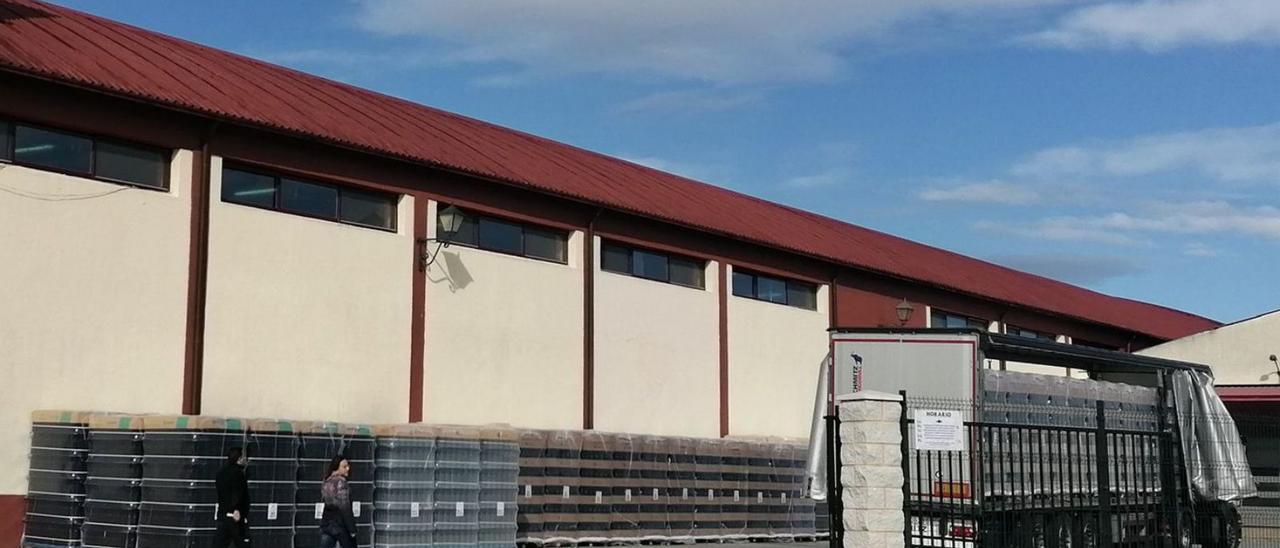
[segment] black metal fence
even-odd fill
[[[1258,490],[1258,496],[1244,500],[1240,508],[1242,548],[1280,548],[1280,418],[1275,414],[1245,409],[1238,411],[1233,409],[1235,423],[1240,433],[1251,472]]]
[[[1049,411],[1039,406],[988,406],[979,411],[969,402],[909,398],[904,404],[904,466],[908,545],[923,547],[975,546],[1028,547],[1127,546],[1174,546],[1192,535],[1180,514],[1178,453],[1171,428],[1161,428],[1158,414],[1108,409],[1099,401],[1095,408],[1054,409],[1053,416],[1034,416]],[[917,423],[942,414],[955,416],[959,447],[932,449],[938,440],[916,445],[947,426]]]

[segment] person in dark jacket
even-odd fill
[[[242,447],[233,447],[228,452],[226,461],[217,474],[215,483],[218,503],[217,514],[218,518],[214,544],[215,548],[226,548],[229,544],[239,548],[249,547],[248,516],[250,507],[248,483],[245,468],[248,461]]]
[[[356,548],[357,544],[356,540],[357,528],[353,511],[348,480],[350,469],[350,462],[344,455],[339,455],[332,459],[327,469],[326,478],[321,487],[321,495],[324,506],[320,525],[321,541],[321,548],[333,548],[337,546],[344,548]]]

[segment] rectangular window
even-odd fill
[[[935,308],[931,309],[930,326],[936,328],[972,328],[976,329],[987,330],[989,325],[987,321],[980,319],[947,312]]]
[[[812,284],[752,273],[735,269],[733,275],[733,294],[737,296],[759,300],[811,310],[817,310],[817,286]]]
[[[1006,325],[1006,334],[1028,338],[1048,341],[1052,342],[1056,340],[1056,336],[1011,325]]]
[[[604,243],[602,249],[601,270],[673,284],[701,289],[705,287],[705,261],[653,251],[639,249],[613,243]]]
[[[376,228],[387,229],[393,228],[396,213],[394,200],[385,200],[385,196],[351,189],[344,189],[341,193],[341,200],[339,208],[341,213],[341,220],[346,223]]]
[[[14,161],[39,167],[80,174],[91,174],[93,141],[84,137],[26,126],[18,125],[15,132]]]
[[[285,211],[315,217],[327,219],[336,219],[338,215],[338,189],[328,186],[290,179],[282,179],[280,183],[280,208]]]
[[[158,151],[143,149],[106,142],[96,142],[95,147],[94,168],[97,176],[104,179],[141,185],[161,189],[166,188],[166,174],[167,164],[164,154]]]
[[[509,221],[461,210],[462,220],[457,231],[452,236],[447,238],[448,243],[564,264],[567,260],[568,232],[560,231]],[[442,220],[437,214],[437,237],[445,238]],[[447,206],[440,204],[438,208],[442,212]]]
[[[0,160],[12,160],[12,133],[13,129],[12,124],[0,120]]]
[[[268,209],[352,225],[394,231],[396,223],[396,206],[399,196],[303,180],[296,179],[230,167],[225,167],[222,173],[222,200],[226,202]]]

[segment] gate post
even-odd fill
[[[1104,548],[1110,548],[1113,544],[1113,524],[1111,512],[1111,491],[1110,487],[1108,441],[1106,426],[1105,401],[1098,401],[1097,406],[1095,446],[1099,498],[1098,535],[1098,545]]]
[[[858,392],[839,399],[841,484],[840,492],[845,548],[901,548],[905,546],[904,483],[901,426],[902,396],[873,392]]]

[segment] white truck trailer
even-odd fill
[[[911,546],[1104,546],[1121,545],[1235,547],[1240,544],[1239,502],[1257,494],[1236,428],[1213,389],[1211,369],[1207,366],[969,329],[850,329],[831,332],[831,352],[820,382],[811,447],[811,495],[820,499],[837,484],[838,466],[827,466],[839,437],[831,433],[838,398],[862,390],[904,395],[904,495]],[[837,501],[832,500],[832,516],[840,516]]]

